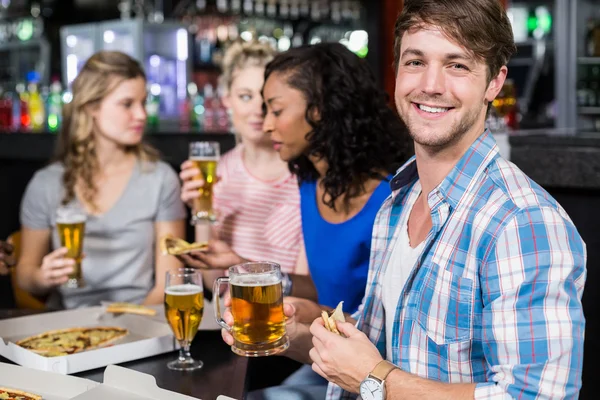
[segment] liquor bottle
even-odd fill
[[[50,93],[47,100],[47,111],[48,115],[47,120],[47,124],[49,132],[56,132],[60,127],[62,120],[62,107],[63,105],[61,91],[62,93],[62,88],[59,81],[56,81],[51,84]]]
[[[45,127],[45,110],[43,101],[41,96],[39,92],[39,87],[37,82],[33,81],[28,86],[28,105],[29,113],[31,120],[31,127],[33,131],[38,132],[42,131]]]
[[[594,38],[594,31],[596,27],[596,21],[590,17],[587,22],[586,42],[585,49],[585,55],[592,58],[595,54],[596,46]]]
[[[2,133],[6,132],[10,132],[12,129],[12,96],[10,92],[6,92],[0,87],[1,96],[0,94],[0,129]]]
[[[150,89],[148,92],[148,97],[146,105],[147,119],[147,123],[150,128],[157,128],[159,124],[160,97],[161,91],[161,86],[156,83],[150,85]]]
[[[203,129],[207,132],[213,132],[216,130],[215,115],[215,111],[214,104],[213,100],[214,94],[213,86],[208,82],[204,87],[204,125]]]

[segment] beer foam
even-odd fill
[[[78,213],[76,214],[67,214],[57,215],[56,222],[59,223],[64,224],[68,224],[85,223],[87,218],[84,214],[80,214]]]
[[[188,158],[190,159],[188,160],[195,161],[219,161],[219,157],[215,156],[193,156]]]
[[[253,275],[237,275],[231,278],[230,283],[237,286],[254,287],[262,286],[271,285],[277,284],[281,282],[281,277],[270,275],[251,274]]]
[[[193,284],[182,284],[180,285],[171,286],[165,290],[165,294],[176,296],[189,295],[201,293],[203,292],[203,288],[201,286]]]

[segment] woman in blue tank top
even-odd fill
[[[317,300],[324,307],[335,307],[340,301],[344,301],[344,311],[351,313],[357,309],[365,292],[373,222],[381,204],[390,195],[389,178],[409,157],[411,142],[401,121],[387,105],[386,95],[378,86],[367,64],[342,45],[334,43],[324,43],[316,45],[299,47],[277,55],[266,67],[263,93],[266,109],[263,129],[270,134],[274,147],[300,181],[302,227],[304,242],[296,271],[309,270],[309,278],[296,275],[286,276],[283,289],[290,295]],[[199,267],[226,268],[235,263],[244,261],[221,242],[213,242],[209,253],[183,257],[186,264]]]

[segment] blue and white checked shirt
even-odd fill
[[[365,332],[384,357],[406,371],[424,378],[451,383],[477,383],[474,399],[577,399],[581,383],[585,321],[581,302],[586,274],[586,247],[567,214],[550,195],[515,166],[501,157],[491,133],[487,131],[478,138],[445,179],[428,197],[433,225],[422,254],[401,291],[392,329],[392,354],[386,354],[385,311],[382,302],[382,280],[391,257],[400,225],[409,217],[402,206],[419,195],[414,184],[418,179],[414,158],[404,165],[392,181],[393,194],[384,203],[375,220],[367,289],[362,308],[357,312],[358,328]],[[330,383],[327,399],[353,399],[358,397]]]

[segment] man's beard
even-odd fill
[[[435,134],[430,134],[420,135],[422,128],[414,127],[410,117],[405,119],[409,133],[413,140],[418,144],[428,148],[441,150],[448,147],[453,144],[460,141],[469,130],[470,130],[477,120],[481,110],[472,110],[465,115],[458,121],[448,128],[426,128],[430,133],[434,129],[436,130]],[[443,132],[443,136],[439,134]]]

